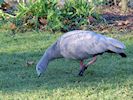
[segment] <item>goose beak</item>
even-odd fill
[[[39,78],[41,75],[41,73],[40,68],[36,68],[36,71]]]

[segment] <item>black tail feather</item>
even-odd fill
[[[128,56],[124,53],[120,53],[118,54],[122,57],[126,57]],[[108,50],[105,52],[112,53],[116,53],[114,51]]]
[[[128,56],[124,53],[120,53],[118,54],[122,57],[126,57]]]
[[[101,55],[106,52],[109,53],[113,53],[118,54],[122,57],[126,58],[128,56],[124,53],[117,53],[113,51],[109,50],[106,51],[101,53],[98,53],[92,56],[94,56]]]

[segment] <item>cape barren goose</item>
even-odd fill
[[[110,53],[114,53],[119,55],[122,57],[126,57],[126,54],[124,53],[125,45],[119,41],[115,39],[99,34],[96,33],[92,31],[77,30],[69,32],[68,32],[60,37],[58,40],[47,49],[42,57],[36,66],[36,70],[39,77],[41,74],[41,73],[45,71],[50,61],[51,61],[58,58],[65,58],[79,60],[80,64],[80,70],[78,75],[82,76],[84,72],[87,68],[89,65],[93,64],[96,60],[97,55],[100,55],[106,52]],[[92,58],[92,60],[86,64],[83,64],[83,61],[88,58]]]

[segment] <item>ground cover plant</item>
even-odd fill
[[[63,59],[56,60],[51,63],[50,64],[47,71],[42,77],[38,78],[35,69],[35,65],[46,49],[52,43],[62,34],[60,33],[56,34],[52,34],[45,32],[39,32],[41,33],[33,32],[29,32],[25,34],[18,33],[14,36],[9,34],[8,31],[2,31],[1,29],[0,40],[0,79],[0,99],[43,99],[48,100],[55,99],[60,100],[64,99],[65,100],[78,99],[82,100],[89,99],[97,100],[98,99],[102,100],[105,99],[125,100],[126,99],[131,100],[133,97],[133,82],[132,77],[133,69],[132,65],[133,65],[132,53],[133,49],[132,45],[133,43],[133,34],[132,32],[125,34],[120,33],[114,34],[107,34],[112,37],[117,38],[125,43],[127,47],[126,51],[128,56],[127,58],[123,59],[119,56],[114,55],[110,54],[99,56],[97,62],[89,68],[88,68],[83,77],[78,77],[76,76],[79,69],[79,63],[76,61],[67,60]]]

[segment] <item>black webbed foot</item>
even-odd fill
[[[78,74],[79,76],[83,76],[84,71],[88,68],[87,67],[83,67],[79,72]]]

